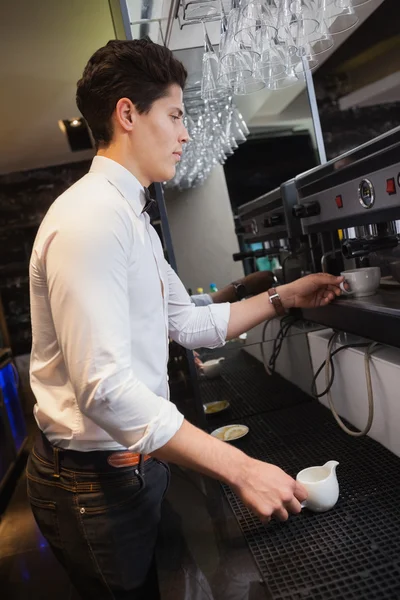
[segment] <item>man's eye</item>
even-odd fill
[[[172,115],[172,119],[175,121],[181,119],[179,118],[181,117],[177,116]]]

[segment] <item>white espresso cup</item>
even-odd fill
[[[344,271],[340,273],[346,280],[340,284],[340,288],[344,294],[356,297],[365,297],[375,294],[380,284],[381,272],[379,267],[366,267],[357,269]],[[348,283],[348,289],[344,288],[344,283]]]
[[[329,461],[324,465],[311,467],[303,470],[297,475],[296,480],[302,484],[306,489],[308,493],[308,498],[300,505],[314,512],[325,512],[334,507],[338,500],[339,496],[339,487],[336,472],[336,467],[340,464],[336,461]]]

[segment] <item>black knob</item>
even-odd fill
[[[316,216],[320,214],[320,205],[318,201],[312,201],[304,204],[306,211],[306,217]]]
[[[297,218],[304,218],[309,217],[316,216],[320,214],[320,205],[318,201],[313,201],[302,204],[298,204],[293,206],[292,212],[293,216]]]
[[[299,204],[295,204],[292,209],[292,213],[295,218],[303,218],[306,216],[306,212],[305,205]]]

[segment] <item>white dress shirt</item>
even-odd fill
[[[107,158],[96,156],[89,172],[55,201],[42,222],[35,240],[30,265],[31,318],[32,322],[31,385],[37,401],[34,412],[38,425],[52,443],[63,448],[84,451],[127,448],[142,453],[152,452],[169,441],[181,426],[183,417],[169,400],[167,369],[169,337],[188,348],[222,346],[225,341],[230,312],[230,304],[214,304],[198,308],[192,303],[182,283],[164,258],[162,246],[147,214],[142,212],[145,204],[144,190],[136,178],[121,165]]]

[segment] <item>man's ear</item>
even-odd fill
[[[133,130],[136,120],[137,113],[135,108],[132,102],[127,98],[122,98],[118,100],[115,110],[115,117],[116,121],[122,129],[128,132]]]

